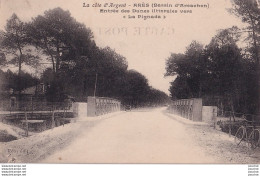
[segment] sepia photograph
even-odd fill
[[[42,164],[247,164],[257,168],[260,163],[260,13],[260,0],[169,0],[145,1],[135,0],[129,1],[121,0],[0,0],[0,163],[5,164],[33,163]],[[8,173],[7,165],[2,165],[2,173]],[[21,168],[16,171],[22,175]]]

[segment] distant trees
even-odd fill
[[[26,73],[22,71],[20,74],[20,75],[9,70],[8,70],[5,72],[1,70],[0,71],[0,94],[2,90],[3,91],[9,91],[10,89],[14,89],[12,90],[16,91],[18,90],[18,86],[20,86],[21,89],[24,89],[29,87],[34,86],[41,81],[37,78],[32,76],[28,73]],[[20,78],[21,82],[21,85],[18,85],[17,83]]]
[[[165,93],[161,91],[150,87],[149,92],[146,96],[146,104],[150,105],[151,106],[165,105],[169,104],[170,100],[170,98]]]
[[[143,104],[141,103],[145,102],[145,98],[148,94],[149,88],[148,81],[143,75],[138,72],[134,70],[130,70],[126,72],[125,79],[125,85],[123,86],[125,90],[123,97],[125,97],[124,101],[125,101],[135,106],[136,106],[139,104]]]

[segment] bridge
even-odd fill
[[[232,138],[228,138],[228,134],[217,131],[205,123],[201,122],[193,122],[188,119],[170,113],[164,108],[156,108],[150,109],[149,108],[129,111],[123,111],[115,113],[110,113],[91,118],[85,117],[75,123],[72,123],[36,134],[28,138],[24,138],[6,143],[0,147],[0,162],[6,162],[9,158],[10,150],[14,151],[11,156],[24,163],[122,163],[259,163],[259,159],[258,155],[249,156],[244,148],[236,145]],[[20,153],[25,150],[27,153]],[[233,150],[237,151],[235,154]]]
[[[191,99],[181,99],[174,101],[172,101],[169,107],[169,111],[170,113],[178,115],[184,118],[188,119],[192,121],[202,122],[215,123],[215,122],[217,115],[217,107],[215,106],[203,106],[203,100],[200,98],[195,98]]]
[[[120,101],[111,98],[103,97],[88,97],[88,103],[73,103],[71,107],[65,106],[60,106],[61,102],[58,104],[59,106],[55,107],[55,104],[49,107],[44,107],[44,109],[50,109],[43,111],[36,110],[36,112],[30,103],[28,109],[24,109],[24,111],[0,111],[0,119],[2,122],[17,126],[25,130],[25,136],[28,136],[29,131],[42,131],[63,125],[67,123],[74,122],[81,117],[93,117],[111,113],[118,111],[120,111],[121,105]]]

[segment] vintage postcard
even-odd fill
[[[259,91],[260,75],[259,47],[260,43],[260,8],[258,0],[134,0],[7,0],[0,0],[0,163],[68,163],[72,164],[76,163],[151,164],[260,164],[260,123],[259,109],[260,95]]]

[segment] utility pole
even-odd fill
[[[96,94],[97,79],[98,74],[96,73],[95,85],[94,94],[94,98]]]

